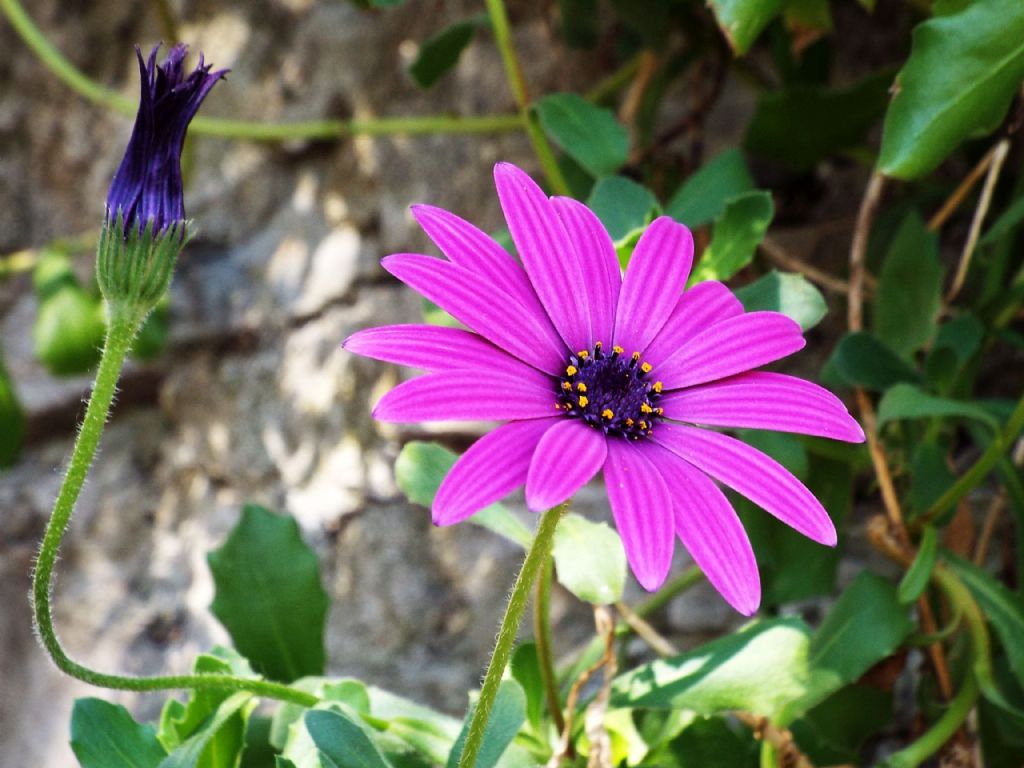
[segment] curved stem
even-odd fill
[[[887,768],[915,768],[940,750],[955,734],[965,720],[978,699],[979,693],[978,683],[969,672],[960,690],[952,700],[943,715],[921,737],[905,748],[892,755],[881,764]]]
[[[464,746],[458,764],[458,768],[474,768],[502,677],[509,660],[532,586],[545,563],[549,560],[553,544],[554,532],[567,505],[561,505],[545,512],[541,517],[536,534],[530,546],[511,592],[475,710],[469,726]]]
[[[409,135],[443,133],[488,133],[524,130],[523,114],[460,117],[453,115],[342,120],[332,119],[277,123],[264,123],[196,116],[190,126],[189,133],[258,141],[280,141],[292,139],[322,140],[335,139],[351,135]],[[94,81],[71,63],[52,43],[39,28],[17,0],[0,0],[0,10],[23,41],[49,70],[68,87],[91,102],[129,116],[135,115],[136,103],[118,92]]]
[[[537,586],[536,600],[534,606],[534,633],[540,671],[548,709],[556,730],[560,732],[564,727],[564,719],[561,702],[559,697],[557,679],[554,667],[552,638],[550,616],[550,595],[553,571],[553,564],[550,557],[543,567]]]
[[[59,669],[71,676],[97,686],[119,690],[148,691],[184,688],[196,689],[211,688],[238,690],[311,707],[318,701],[317,697],[278,683],[223,675],[188,675],[153,677],[136,677],[105,674],[91,669],[71,658],[62,646],[54,626],[52,600],[55,563],[75,505],[99,444],[115,393],[120,371],[142,319],[115,313],[110,319],[107,336],[93,389],[62,485],[46,528],[33,575],[32,594],[35,627],[45,649]]]

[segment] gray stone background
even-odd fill
[[[194,141],[186,207],[201,232],[182,260],[173,289],[172,342],[159,361],[127,371],[117,409],[63,549],[57,588],[58,627],[71,651],[98,669],[139,674],[188,671],[194,655],[228,638],[207,610],[213,592],[204,556],[222,541],[248,499],[294,515],[322,561],[324,583],[332,598],[327,639],[331,673],[355,675],[458,715],[482,671],[518,557],[512,547],[472,525],[433,529],[427,511],[407,503],[395,487],[391,468],[401,440],[423,432],[380,427],[369,418],[371,404],[401,373],[343,352],[339,343],[358,327],[417,319],[418,300],[380,270],[378,259],[391,252],[430,248],[407,212],[411,202],[440,204],[492,230],[502,224],[489,169],[501,158],[537,171],[523,136],[484,136],[357,139],[326,143],[260,144],[203,137]],[[508,112],[514,108],[491,38],[482,33],[451,76],[425,95],[404,74],[412,46],[447,23],[481,8],[467,0],[413,0],[388,13],[361,13],[344,0],[179,0],[170,4],[182,19],[181,38],[232,73],[204,105],[203,114],[263,120],[291,120],[323,117]],[[67,745],[69,713],[74,697],[96,695],[127,704],[138,717],[155,717],[163,697],[102,692],[63,677],[54,670],[32,637],[27,597],[30,569],[90,380],[51,378],[31,356],[31,325],[36,311],[29,275],[0,282],[0,329],[7,363],[30,417],[30,442],[20,463],[0,477],[0,764],[60,768],[77,765]],[[38,63],[7,25],[0,21],[0,254],[98,227],[107,186],[130,133],[131,121],[75,97]],[[134,97],[138,86],[131,44],[151,45],[162,36],[150,2],[39,0],[28,9],[58,47],[92,77]],[[552,3],[512,3],[516,39],[531,85],[539,91],[584,87],[600,79],[591,58],[568,52],[554,40]],[[662,628],[692,642],[738,620],[704,584],[671,606]],[[709,119],[709,144],[733,142],[753,104],[730,86]],[[563,652],[592,631],[588,612],[555,590],[556,643]],[[579,505],[606,515],[600,489],[589,489]],[[83,277],[92,269],[87,253],[78,263]]]

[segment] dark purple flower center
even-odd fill
[[[558,404],[567,416],[583,419],[587,424],[608,434],[636,440],[651,435],[653,426],[662,416],[664,410],[656,405],[662,390],[662,382],[650,380],[651,366],[642,360],[639,351],[627,356],[621,347],[614,346],[609,354],[605,352],[601,342],[597,342],[593,350],[583,350],[569,357],[564,374],[559,380]]]

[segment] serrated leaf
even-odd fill
[[[553,551],[557,581],[582,601],[598,605],[610,604],[621,600],[627,573],[626,557],[619,535],[605,523],[592,522],[573,512],[562,517],[555,532]]]
[[[324,768],[392,768],[390,764],[362,726],[348,716],[337,710],[311,710],[304,717],[305,726],[319,753],[320,761]]]
[[[435,443],[412,441],[404,446],[395,464],[395,475],[397,484],[410,500],[429,509],[442,481],[458,458],[454,453]],[[529,529],[504,506],[495,503],[470,517],[469,521],[486,528],[524,547],[528,547],[534,538]]]
[[[799,619],[777,619],[753,622],[735,633],[715,640],[674,658],[655,661],[632,670],[614,680],[611,696],[611,707],[648,708],[682,708],[706,715],[737,709],[772,718],[790,701],[803,695],[808,681],[807,655],[810,643],[810,631]]]
[[[908,358],[931,338],[935,331],[937,317],[941,302],[943,270],[939,260],[937,235],[929,230],[922,219],[913,210],[904,220],[888,249],[879,279],[878,292],[874,303],[875,313],[874,332],[893,350]]]
[[[520,685],[515,680],[504,680],[500,684],[496,698],[489,717],[474,768],[493,768],[498,765],[500,760],[526,719],[526,697]],[[446,768],[456,768],[460,759],[471,721],[476,708],[475,703],[468,713],[462,729],[451,751]]]
[[[157,738],[154,727],[137,723],[125,708],[96,698],[85,698],[75,700],[71,718],[71,747],[82,768],[157,768],[167,754]]]
[[[736,149],[729,149],[720,153],[687,179],[676,191],[665,207],[666,214],[691,228],[699,227],[710,222],[722,214],[728,201],[754,189],[754,183],[742,153]]]
[[[778,15],[782,6],[782,0],[709,0],[709,4],[714,12],[720,26],[735,54],[741,55],[747,52],[766,25]]]
[[[328,598],[321,584],[319,562],[314,552],[302,541],[296,521],[250,503],[244,507],[241,518],[222,547],[209,553],[208,560],[214,580],[215,594],[211,610],[229,632],[237,649],[263,674],[273,679],[288,682],[309,675],[322,674],[325,665],[324,632]]]
[[[244,730],[248,712],[254,704],[253,695],[246,692],[238,692],[225,699],[191,736],[179,745],[159,764],[158,768],[232,768],[236,765],[244,744]],[[214,741],[224,727],[233,721],[241,723],[241,732],[215,746]],[[226,748],[234,744],[234,749]]]
[[[9,377],[0,354],[0,468],[11,466],[19,455],[24,438],[25,428],[25,417],[13,383]]]
[[[750,263],[758,246],[762,241],[773,216],[774,208],[770,193],[761,190],[745,193],[728,201],[722,213],[714,222],[711,241],[689,279],[690,285],[707,280],[726,280]]]
[[[878,427],[895,420],[938,417],[959,417],[972,419],[984,424],[995,431],[999,430],[999,421],[985,409],[971,402],[959,401],[933,396],[910,384],[903,383],[895,385],[884,393],[878,407]]]
[[[601,220],[613,241],[618,242],[634,231],[643,228],[655,217],[659,207],[657,199],[652,192],[645,187],[627,178],[619,176],[610,176],[599,180],[595,185],[587,201],[587,205]]]
[[[788,316],[798,323],[805,332],[818,324],[827,313],[827,305],[820,291],[800,273],[783,273],[773,270],[752,283],[738,289],[735,293],[747,312],[763,310],[780,312]]]
[[[901,382],[917,382],[921,380],[920,374],[878,338],[865,332],[857,332],[844,335],[837,345],[827,365],[831,367],[846,385],[863,388],[874,391],[883,391]]]
[[[898,586],[897,595],[900,602],[904,604],[913,603],[924,591],[928,584],[937,561],[938,547],[938,539],[935,528],[929,525],[925,527],[916,556]]]
[[[475,17],[453,23],[434,35],[423,41],[415,58],[409,67],[409,73],[418,86],[427,90],[457,65],[462,53],[470,43],[481,22],[481,18]]]
[[[629,145],[629,138],[625,128],[619,123],[611,111],[594,105],[576,93],[557,93],[544,97],[534,104],[542,126],[547,134],[571,157],[595,177],[600,177],[612,174],[626,162]]]
[[[992,131],[1002,119],[1024,76],[1024,5],[1017,0],[976,0],[958,13],[928,20],[914,28],[911,55],[896,79],[896,91],[885,120],[878,168],[887,175],[907,180],[921,176],[936,168],[968,135]]]

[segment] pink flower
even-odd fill
[[[647,590],[658,589],[669,573],[676,535],[724,598],[741,613],[752,614],[760,603],[760,585],[753,550],[736,514],[715,481],[725,484],[809,538],[831,547],[837,540],[830,517],[809,490],[775,460],[734,438],[701,426],[772,429],[860,442],[864,434],[838,398],[815,384],[787,375],[752,371],[804,347],[800,326],[779,312],[748,312],[722,283],[707,282],[685,289],[694,254],[690,230],[666,217],[655,220],[641,237],[623,277],[610,236],[595,215],[577,200],[548,196],[521,170],[504,162],[494,168],[497,190],[522,266],[487,234],[447,211],[416,205],[412,213],[448,259],[412,254],[389,255],[382,262],[387,271],[453,315],[470,330],[420,325],[389,326],[357,332],[345,342],[346,349],[373,358],[427,370],[428,374],[401,384],[382,398],[373,414],[381,421],[492,420],[505,422],[469,448],[444,479],[432,507],[435,525],[456,524],[525,484],[527,506],[536,512],[563,503],[602,469],[612,512],[634,575]]]

